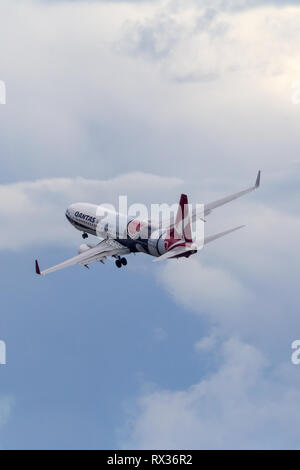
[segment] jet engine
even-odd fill
[[[166,231],[164,230],[157,230],[152,233],[150,239],[149,237],[148,242],[147,244],[149,253],[153,256],[160,256],[164,254],[167,250],[167,248],[165,242]]]

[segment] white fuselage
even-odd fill
[[[133,252],[143,252],[157,257],[162,255],[167,251],[164,239],[167,230],[159,230],[151,225],[150,221],[139,220],[114,211],[104,206],[86,203],[77,203],[69,206],[65,214],[69,222],[78,230],[101,238],[107,238],[116,240],[120,243],[128,248]]]

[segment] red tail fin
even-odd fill
[[[165,240],[169,247],[175,242],[184,239],[185,242],[192,242],[192,237],[190,221],[189,213],[188,200],[187,195],[181,194],[179,205],[176,216],[175,223],[169,230],[167,236]]]

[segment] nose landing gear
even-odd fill
[[[115,263],[118,268],[121,268],[123,264],[123,266],[126,266],[127,265],[127,261],[126,258],[122,257],[124,258],[120,258],[120,256],[115,262]]]
[[[87,233],[83,233],[82,236],[83,240],[84,239],[88,238],[88,234]]]

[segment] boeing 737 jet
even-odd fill
[[[106,258],[111,257],[115,258],[115,263],[118,268],[127,265],[126,254],[141,252],[155,257],[154,261],[160,261],[172,258],[188,257],[194,254],[206,244],[235,231],[244,226],[238,226],[217,234],[193,240],[191,227],[200,217],[205,223],[205,219],[214,209],[232,201],[258,188],[260,184],[260,170],[254,186],[202,206],[201,213],[196,209],[189,211],[188,197],[184,194],[181,195],[175,221],[164,226],[157,226],[152,221],[129,217],[111,210],[104,206],[86,203],[78,203],[70,205],[66,211],[66,219],[78,230],[83,232],[82,236],[85,240],[89,234],[96,236],[102,240],[96,244],[83,244],[79,247],[78,255],[46,270],[41,271],[37,259],[35,263],[36,274],[45,275],[76,264],[88,267],[91,263],[99,261],[103,263]]]

